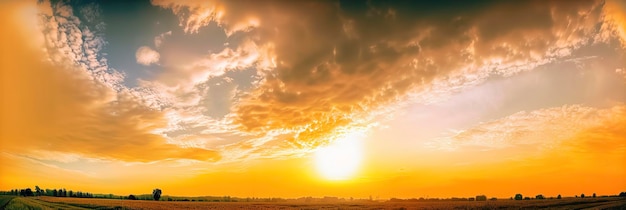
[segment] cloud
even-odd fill
[[[136,53],[136,57],[137,63],[147,66],[158,63],[160,58],[160,54],[154,50],[147,46],[142,46],[137,49]]]
[[[606,21],[607,19],[607,24],[602,25],[603,35],[601,36],[604,40],[612,36],[617,36],[622,45],[622,48],[626,48],[626,4],[622,1],[612,0],[609,0],[605,2],[604,12]]]
[[[36,24],[43,35],[45,52],[48,60],[54,63],[64,65],[68,64],[77,65],[85,71],[89,73],[93,79],[98,81],[117,90],[126,89],[122,83],[124,79],[124,73],[108,67],[108,61],[100,52],[106,44],[105,40],[101,35],[105,29],[105,24],[101,22],[99,16],[100,12],[99,7],[95,4],[90,4],[80,9],[80,13],[87,23],[81,22],[80,18],[74,15],[74,11],[72,7],[62,2],[56,2],[54,5],[47,1],[42,1],[38,8],[40,12],[36,16],[40,18]]]
[[[485,151],[509,149],[513,148],[514,153],[541,153],[553,151],[572,150],[587,150],[592,149],[592,153],[611,151],[626,152],[626,147],[621,136],[625,133],[622,128],[626,123],[626,106],[618,105],[604,109],[600,109],[575,105],[542,109],[529,112],[522,111],[503,118],[479,124],[466,130],[458,131],[448,137],[433,140],[429,145],[444,150],[455,150],[462,149],[466,151],[471,148],[479,149]]]
[[[168,32],[163,33],[159,35],[154,38],[154,44],[156,48],[160,48],[162,44],[166,37],[170,36],[172,35],[172,31],[168,31]]]
[[[172,10],[186,33],[197,33],[200,28],[215,22],[230,36],[237,34],[247,38],[244,45],[254,45],[245,53],[258,53],[262,61],[248,60],[247,65],[265,64],[257,72],[260,77],[253,90],[234,103],[232,119],[241,131],[257,135],[273,131],[285,134],[273,140],[288,142],[286,148],[313,148],[325,142],[344,128],[367,125],[372,113],[385,113],[379,109],[414,99],[418,103],[429,103],[441,97],[481,83],[491,76],[510,76],[561,59],[569,59],[582,47],[594,43],[603,32],[596,26],[609,24],[605,16],[605,4],[599,1],[580,1],[564,3],[556,1],[473,3],[452,6],[422,2],[366,2],[349,4],[325,2],[294,2],[275,4],[264,2],[216,2],[154,0],[151,4]],[[239,63],[243,57],[227,55],[231,63]],[[601,42],[609,42],[616,36],[610,35]],[[204,74],[196,78],[211,77],[211,74]]]
[[[87,157],[128,161],[139,161],[143,162],[168,159],[190,159],[208,161],[216,161],[221,157],[217,152],[203,148],[191,147],[182,147],[169,143],[165,137],[156,132],[168,124],[162,113],[146,106],[128,89],[119,89],[98,78],[92,68],[85,68],[84,62],[89,62],[89,56],[81,57],[80,52],[90,51],[89,44],[79,39],[48,39],[36,48],[29,47],[29,41],[40,35],[30,33],[30,27],[36,27],[40,25],[23,25],[21,19],[10,16],[22,10],[16,8],[16,12],[2,12],[8,18],[0,18],[7,29],[11,29],[15,33],[0,33],[0,39],[3,52],[9,49],[12,53],[3,53],[2,73],[2,95],[3,99],[1,125],[2,151],[20,155],[44,151],[76,154]],[[66,49],[77,54],[69,54],[67,58],[51,59],[61,55],[44,50],[46,46],[54,46],[58,44],[68,44],[57,48]],[[55,11],[59,16],[68,17],[72,11],[62,6]],[[55,18],[44,19],[55,23],[45,22],[47,26],[53,25],[60,26],[55,22],[60,20]],[[50,34],[44,34],[47,39],[54,36]],[[79,55],[80,63],[77,59],[74,55]],[[90,37],[84,34],[80,37]]]

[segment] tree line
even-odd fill
[[[35,191],[30,188],[18,189],[13,189],[9,191],[0,192],[0,194],[10,195],[23,196],[45,196],[64,197],[68,197],[89,198],[93,198],[94,196],[92,193],[86,192],[69,190],[69,191],[64,188],[54,189],[42,189],[38,186],[35,186]]]
[[[18,189],[13,189],[9,191],[0,191],[0,195],[6,195],[25,196],[23,197],[32,196],[44,196],[65,197],[88,198],[107,198],[111,199],[116,198],[134,200],[140,199],[136,195],[122,196],[114,196],[113,194],[94,196],[94,194],[87,192],[67,190],[65,188],[53,189],[42,189],[38,186],[35,186],[35,191],[30,188]],[[150,199],[160,200],[162,192],[162,189],[157,188],[152,191],[152,195]]]

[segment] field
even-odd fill
[[[617,197],[603,198],[587,198],[583,199],[569,198],[558,200],[529,200],[519,201],[509,200],[487,201],[434,201],[412,202],[349,202],[327,203],[281,202],[200,202],[166,201],[123,200],[109,199],[77,198],[71,198],[49,197],[45,196],[39,197],[22,197],[0,196],[0,202],[10,201],[3,209],[535,209],[539,208],[562,209],[626,209],[626,199]]]

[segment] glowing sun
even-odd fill
[[[361,139],[359,134],[350,134],[324,147],[318,149],[315,153],[315,161],[317,169],[321,175],[330,180],[344,180],[350,178],[355,173],[359,166],[361,161],[362,155]]]

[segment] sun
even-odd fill
[[[361,162],[362,154],[361,139],[359,134],[350,134],[322,148],[318,148],[315,154],[315,161],[318,172],[325,178],[331,180],[344,180],[350,178],[357,170]]]

